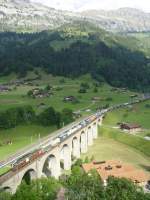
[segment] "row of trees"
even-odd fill
[[[86,73],[90,73],[93,77],[99,81],[106,81],[110,84],[117,87],[127,87],[132,89],[147,90],[149,89],[150,81],[150,68],[149,61],[142,53],[130,51],[130,50],[116,44],[110,47],[100,40],[100,38],[95,41],[91,40],[91,36],[87,37],[87,42],[85,42],[81,39],[80,41],[77,40],[67,48],[63,48],[56,52],[51,45],[55,34],[58,36],[59,32],[56,33],[52,35],[44,32],[33,35],[27,34],[4,33],[0,35],[0,74],[8,74],[12,72],[18,73],[21,75],[25,75],[27,71],[37,67],[43,68],[46,71],[55,75],[61,75],[71,77],[77,77],[81,75]],[[67,43],[67,38],[60,37],[58,41],[58,46],[60,40]]]
[[[40,124],[44,126],[49,126],[54,125],[58,127],[60,127],[63,125],[65,125],[73,121],[73,114],[72,110],[68,109],[67,108],[62,110],[62,112],[58,112],[52,107],[50,107],[45,110],[39,114],[37,116],[34,110],[31,106],[22,106],[24,107],[20,107],[12,108],[2,112],[0,112],[0,128],[2,129],[6,129],[16,127],[17,125],[26,124],[36,123]]]
[[[58,181],[53,178],[49,178],[47,179],[43,178],[38,180],[35,180],[28,185],[24,182],[20,185],[16,192],[17,193],[13,195],[4,192],[0,192],[0,199],[3,200],[55,200],[60,189],[63,188],[63,191],[65,191],[64,200],[121,200],[150,200],[150,194],[145,192],[139,187],[129,180],[122,178],[109,177],[107,181],[107,186],[104,186],[102,181],[99,175],[96,170],[92,170],[89,174],[85,173],[80,166],[74,166],[71,171],[71,175],[63,177]]]
[[[91,171],[90,174],[85,173],[79,166],[75,166],[72,170],[72,174],[68,177],[65,183],[65,187],[67,188],[67,193],[66,195],[68,200],[120,200],[149,200],[150,198],[150,194],[146,194],[142,189],[129,180],[122,178],[109,177],[107,181],[107,186],[104,186],[102,181],[98,173],[94,170]]]
[[[13,195],[10,194],[2,191],[0,191],[0,200],[55,200],[57,196],[58,191],[60,187],[61,186],[59,182],[53,178],[45,179],[47,178],[41,178],[43,179],[39,179],[32,182],[29,185],[24,182],[19,186],[15,194]]]

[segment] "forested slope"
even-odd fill
[[[114,86],[121,87],[127,87],[131,89],[148,90],[150,83],[150,69],[149,60],[140,52],[135,51],[136,48],[131,49],[123,46],[120,42],[120,35],[118,41],[116,36],[112,35],[98,28],[92,27],[88,24],[79,27],[75,26],[71,27],[70,25],[51,32],[44,31],[44,32],[29,34],[23,34],[11,33],[9,32],[0,34],[0,71],[1,75],[8,74],[12,72],[16,72],[21,76],[25,75],[27,71],[39,67],[54,75],[61,75],[71,77],[77,77],[83,74],[90,73],[93,77],[99,81],[105,81]]]

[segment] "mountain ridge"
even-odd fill
[[[88,21],[108,31],[117,32],[150,32],[150,13],[146,13],[140,10],[131,8],[121,8],[117,10],[108,11],[100,10],[89,10],[82,12],[74,12],[61,10],[57,10],[44,5],[40,3],[34,3],[29,0],[4,0],[0,2],[0,31],[28,32],[39,32],[43,30],[49,30],[57,28],[67,23],[74,22],[75,20]]]

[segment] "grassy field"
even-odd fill
[[[56,130],[56,127],[46,127],[35,125],[29,125],[27,126],[19,126],[15,128],[2,131],[4,130],[1,130],[0,133],[0,145],[1,143],[0,150],[0,160],[2,160],[9,156],[10,155],[15,153],[16,152],[20,149],[33,143],[36,141],[38,141],[41,136],[41,138],[51,133],[55,130]],[[10,140],[12,141],[12,144],[10,145],[5,144]]]
[[[90,159],[93,155],[95,159],[100,161],[105,160],[120,160],[124,162],[133,164],[136,168],[141,168],[147,172],[150,172],[150,142],[141,137],[143,136],[150,132],[150,125],[149,121],[150,117],[150,109],[145,105],[150,104],[150,101],[146,101],[139,104],[137,104],[132,107],[123,109],[119,109],[115,111],[108,113],[105,118],[103,122],[103,126],[99,128],[99,138],[95,141],[93,146],[88,149],[88,153],[83,156],[84,159],[87,155]],[[120,130],[115,128],[118,122],[122,122],[137,123],[141,125],[145,129],[143,132],[136,134],[139,136],[128,134]]]
[[[31,81],[35,85],[33,86],[18,86],[15,90],[9,91],[11,92],[0,93],[0,104],[4,106],[0,106],[0,110],[4,110],[8,108],[25,105],[32,105],[37,112],[40,112],[43,108],[38,107],[41,103],[45,103],[45,107],[52,106],[59,111],[66,107],[69,108],[73,109],[75,111],[80,109],[85,110],[89,108],[94,111],[97,107],[103,106],[107,104],[111,104],[109,105],[125,102],[130,100],[130,95],[134,93],[127,91],[124,93],[111,91],[111,87],[105,84],[98,87],[98,92],[94,94],[94,82],[89,75],[83,76],[75,80],[70,79],[68,78],[58,77],[54,77],[50,75],[46,75],[45,73],[41,72],[42,77],[41,80]],[[54,95],[50,97],[46,98],[38,98],[34,99],[27,96],[27,92],[32,89],[36,87],[37,83],[39,88],[43,88],[48,84],[54,87],[54,88],[59,86],[63,89],[59,91],[53,90]],[[87,93],[83,94],[78,93],[78,92],[80,88],[80,83],[85,82],[89,83],[91,89],[87,90]],[[66,96],[71,96],[69,95],[74,95],[79,101],[79,103],[67,103],[63,102],[63,98]],[[10,78],[10,80],[14,80],[16,79],[15,75],[10,75],[12,76],[0,78],[0,82],[2,83],[6,83]],[[94,103],[92,100],[92,97],[99,97],[102,99]],[[36,77],[35,76],[35,74],[30,72],[28,76],[28,78]],[[107,101],[107,97],[108,98],[112,97],[112,101]],[[61,81],[63,78],[65,82],[61,83]]]
[[[108,127],[104,127],[102,126],[100,130],[100,135],[104,137],[114,139],[114,140],[127,145],[134,148],[139,151],[140,151],[144,154],[150,157],[150,141],[143,139],[145,138],[138,137],[134,135],[128,134],[123,132],[118,129],[113,129]]]
[[[142,127],[142,131],[135,133],[136,135],[141,137],[145,137],[145,136],[150,134],[150,125],[149,121],[150,117],[150,110],[149,106],[146,105],[150,105],[150,99],[149,101],[143,102],[139,104],[133,105],[134,106],[129,108],[123,109],[119,109],[115,111],[108,113],[103,123],[106,127],[114,127],[116,126],[118,122],[135,123],[140,125]]]
[[[12,107],[27,105],[31,105],[35,110],[38,113],[50,106],[53,106],[56,110],[60,111],[64,108],[70,108],[74,111],[80,110],[82,115],[90,115],[90,113],[95,111],[98,108],[106,105],[107,104],[112,105],[130,101],[131,99],[131,95],[136,93],[128,91],[123,92],[118,90],[116,91],[112,91],[112,87],[106,84],[103,84],[98,87],[98,92],[94,94],[94,85],[95,81],[88,75],[86,75],[74,80],[70,78],[59,77],[55,77],[51,75],[47,75],[39,70],[39,74],[41,75],[41,79],[32,81],[33,86],[26,86],[24,85],[18,86],[13,90],[9,92],[4,93],[0,93],[0,111],[2,111]],[[40,132],[41,137],[45,136],[51,132],[56,128],[54,127],[45,127],[29,125],[30,126],[20,126],[13,129],[5,130],[0,130],[0,144],[3,144],[0,147],[0,160],[4,159],[7,156],[14,153],[18,150],[38,140],[39,134]],[[27,92],[32,89],[36,87],[43,88],[48,84],[54,87],[53,91],[54,95],[50,97],[46,98],[38,98],[34,99],[27,96]],[[66,103],[62,100],[65,96],[69,96],[71,95],[75,96],[79,101],[79,103]],[[78,93],[81,83],[87,83],[90,85],[90,89],[87,90],[87,93],[83,94]],[[6,83],[13,80],[16,80],[17,78],[15,74],[11,74],[10,76],[0,78],[0,83]],[[34,72],[30,72],[26,78],[34,78],[37,76]],[[93,102],[92,99],[94,97],[99,97],[100,100]],[[11,145],[5,145],[10,140],[14,143]],[[59,91],[55,90],[56,87],[60,87],[63,89]],[[43,107],[38,106],[42,103],[46,105]],[[85,110],[89,109],[92,111],[88,112]]]
[[[133,164],[135,167],[143,169],[146,173],[147,172],[150,170],[149,168],[150,164],[150,157],[145,156],[144,154],[129,146],[116,141],[113,139],[100,136],[97,140],[94,141],[94,145],[92,147],[88,148],[88,153],[83,155],[82,158],[84,159],[87,155],[90,159],[93,155],[97,161],[110,160],[119,160],[123,162]]]

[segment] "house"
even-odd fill
[[[103,99],[100,97],[94,96],[96,97],[92,97],[92,101],[99,101]]]
[[[106,184],[107,186],[107,180],[109,176],[112,176],[120,178],[126,178],[131,180],[135,183],[141,186],[145,186],[150,178],[150,175],[145,174],[143,171],[135,168],[131,165],[124,163],[120,162],[122,161],[109,160],[108,161],[104,161],[100,162],[92,161],[94,162],[82,164],[82,167],[86,173],[90,173],[90,170],[95,169],[97,169],[96,170],[102,179],[105,186]]]
[[[28,92],[28,96],[30,96],[34,98],[45,98],[50,96],[54,94],[50,91],[47,91],[39,88],[35,88],[29,91]]]
[[[0,85],[0,92],[8,92],[12,90],[8,87],[3,85]]]
[[[80,118],[82,116],[80,112],[81,111],[77,111],[73,112],[73,113],[75,120],[76,118]]]
[[[131,98],[134,98],[139,96],[136,94],[130,95]]]
[[[141,131],[141,126],[137,124],[132,124],[124,123],[120,123],[120,129],[129,131],[129,132],[133,133],[134,132]]]
[[[72,102],[76,101],[76,97],[72,96],[66,96],[68,97],[64,97],[64,101],[67,102]]]

